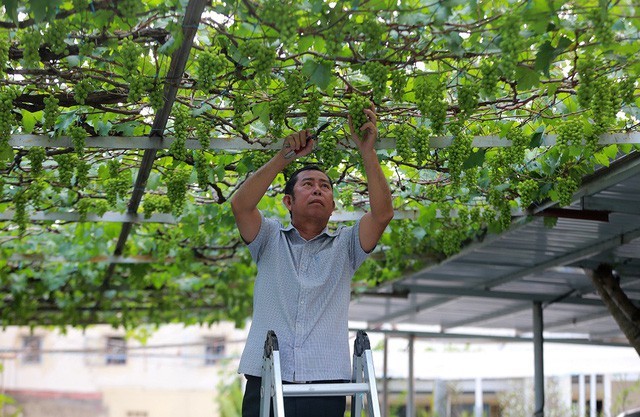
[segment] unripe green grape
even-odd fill
[[[320,108],[322,103],[320,95],[317,91],[313,90],[309,95],[308,101],[305,107],[306,113],[307,114],[305,123],[304,128],[309,129],[315,128],[319,121],[320,113]]]
[[[468,159],[471,153],[471,146],[473,138],[465,129],[461,120],[456,120],[449,125],[449,129],[453,137],[451,145],[447,148],[448,154],[449,175],[453,183],[458,183],[461,175],[464,162]]]
[[[405,124],[401,124],[394,129],[395,134],[396,138],[396,151],[403,161],[407,162],[412,158],[413,154],[410,143],[413,135],[413,129],[409,126]]]
[[[337,166],[340,162],[341,158],[341,155],[337,148],[338,144],[338,137],[335,135],[324,135],[319,142],[319,147],[318,152],[319,158],[323,166],[328,169],[331,167]]]
[[[353,205],[353,199],[354,193],[353,189],[349,187],[349,188],[345,187],[340,190],[338,198],[344,208],[351,208]]]
[[[273,125],[271,131],[274,137],[278,137],[282,136],[283,128],[286,116],[286,112],[288,107],[288,101],[286,96],[280,96],[270,103],[270,115],[271,121]]]
[[[438,134],[442,133],[445,125],[447,108],[447,104],[444,98],[446,87],[444,83],[436,76],[424,76],[416,79],[414,88],[417,107],[421,114],[426,117],[431,121],[431,128],[434,133]]]
[[[118,0],[117,7],[119,11],[124,19],[128,19],[135,18],[137,14],[144,11],[144,4],[138,0]]]
[[[362,133],[359,128],[364,125],[368,120],[366,114],[364,110],[370,108],[371,104],[368,98],[354,94],[352,95],[348,105],[348,111],[350,116],[351,116],[353,127],[357,136],[361,137]]]
[[[13,220],[18,226],[19,234],[20,236],[24,235],[27,227],[28,217],[26,208],[27,208],[28,201],[27,190],[23,188],[19,189],[21,190],[16,191],[13,197],[14,208],[15,212],[14,213]]]
[[[62,154],[54,156],[54,159],[58,164],[56,171],[58,175],[58,179],[63,187],[70,188],[73,175],[75,170],[76,158],[75,154]]]
[[[213,88],[218,75],[223,71],[226,65],[226,61],[223,55],[218,51],[212,48],[208,48],[199,54],[197,62],[197,66],[198,88],[206,92],[210,91]]]
[[[60,114],[60,110],[58,105],[59,101],[56,97],[52,95],[47,95],[43,100],[45,106],[43,112],[43,130],[48,131],[54,128],[58,117]]]
[[[299,102],[302,98],[305,87],[306,81],[302,73],[298,71],[289,71],[285,73],[285,84],[286,88],[285,93],[288,98],[288,104],[294,104]]]
[[[127,78],[133,74],[137,73],[141,56],[142,51],[138,44],[128,38],[124,39],[120,48],[120,52],[119,56],[124,69],[124,73],[126,78]]]
[[[76,185],[80,188],[84,188],[89,185],[89,180],[88,175],[90,168],[89,164],[83,160],[78,159],[76,163]]]
[[[430,138],[431,134],[430,130],[426,128],[421,126],[416,129],[415,136],[413,143],[413,146],[416,152],[416,161],[418,165],[422,165],[428,158],[430,153]]]
[[[129,90],[127,100],[128,98],[129,103],[136,103],[142,100],[143,97],[147,95],[147,93],[150,89],[151,81],[143,76],[131,76],[128,86]]]
[[[265,0],[259,15],[264,22],[271,25],[280,33],[280,37],[283,42],[285,42],[295,37],[298,27],[297,19],[295,18],[297,9],[297,3],[289,1],[275,0]]]
[[[196,150],[194,153],[194,166],[196,171],[199,187],[203,190],[207,190],[209,183],[209,165],[204,151],[200,150]]]
[[[13,89],[0,88],[0,146],[7,145],[10,138],[15,120],[14,106],[13,101],[18,97],[18,92]]]
[[[556,145],[560,150],[563,153],[569,145],[578,146],[582,145],[582,140],[584,136],[583,124],[580,118],[574,118],[565,120],[557,127],[558,135],[557,133]]]
[[[511,142],[511,146],[505,150],[505,155],[511,165],[523,163],[526,150],[528,148],[530,141],[521,128],[514,125],[508,131],[505,138]]]
[[[170,202],[172,209],[172,213],[176,216],[180,216],[183,212],[186,200],[186,194],[188,185],[188,181],[191,174],[191,169],[187,168],[180,168],[180,167],[168,172],[165,176],[165,182],[167,186],[167,196]]]
[[[152,194],[148,194],[144,196],[143,207],[143,211],[146,218],[150,218],[154,212],[165,213],[171,213],[171,202],[166,195]]]
[[[55,19],[57,20],[50,21],[47,29],[44,33],[43,39],[44,43],[49,45],[49,49],[56,55],[63,55],[68,53],[68,48],[65,42],[68,33],[70,32],[66,20],[62,19]]]
[[[378,104],[381,103],[387,91],[387,81],[389,73],[389,69],[382,63],[375,61],[367,61],[363,67],[364,74],[370,79],[373,92],[373,101]]]
[[[169,148],[169,152],[175,160],[184,161],[187,157],[186,141],[188,137],[191,118],[188,109],[185,107],[180,106],[175,109],[174,114],[174,127],[173,125],[175,139],[171,144]]]
[[[593,8],[588,14],[588,18],[591,22],[594,28],[595,37],[598,42],[604,45],[611,44],[614,40],[614,33],[612,29],[613,19],[609,15],[606,8],[597,7],[599,8]]]
[[[210,146],[210,140],[211,134],[210,136],[211,126],[208,121],[200,121],[196,126],[196,136],[201,146],[202,150],[207,150]]]
[[[149,96],[149,102],[152,108],[156,111],[160,109],[164,104],[164,88],[162,83],[156,78],[153,83],[150,87]]]
[[[486,96],[493,97],[496,93],[498,80],[499,82],[499,75],[500,77],[498,66],[494,62],[484,59],[480,66],[481,79],[480,80],[480,87]]]
[[[244,118],[243,116],[245,112],[249,110],[249,105],[248,101],[244,95],[240,94],[236,94],[233,98],[233,102],[232,104],[234,113],[233,118],[236,128],[240,130],[244,127]]]
[[[85,104],[86,100],[88,97],[89,93],[93,91],[94,87],[89,79],[83,79],[77,83],[74,87],[74,97],[75,101],[79,104]]]
[[[23,32],[21,43],[23,47],[23,63],[26,68],[38,68],[40,63],[40,56],[39,49],[42,43],[42,35],[38,29],[33,28]]]
[[[0,31],[0,76],[4,75],[6,71],[6,67],[9,62],[10,41],[6,32],[4,31]]]
[[[406,73],[402,70],[395,70],[391,72],[391,92],[392,98],[396,101],[402,101],[404,95],[404,91],[408,81],[408,77]]]
[[[520,35],[520,31],[521,23],[518,17],[514,15],[507,15],[507,18],[500,30],[500,48],[502,51],[500,58],[500,65],[503,75],[509,80],[514,80],[518,61],[518,56],[523,46],[523,39]]]
[[[567,206],[571,204],[573,200],[573,196],[578,188],[578,184],[571,176],[567,176],[557,178],[554,184],[554,188],[557,193],[559,205],[562,207]]]
[[[87,136],[87,132],[81,126],[76,125],[69,127],[69,135],[72,141],[76,155],[81,159],[84,155],[85,141]]]
[[[46,159],[46,150],[42,147],[37,146],[30,149],[27,154],[27,158],[29,159],[31,167],[31,174],[33,178],[38,177],[42,172],[43,161]]]
[[[458,105],[461,112],[467,117],[473,114],[478,106],[479,96],[479,92],[477,86],[468,84],[458,86]]]
[[[628,76],[624,78],[619,82],[619,87],[620,97],[623,103],[630,105],[635,103],[635,91],[636,77]]]
[[[527,179],[517,184],[517,189],[518,193],[520,196],[520,206],[524,209],[528,208],[532,203],[536,201],[538,194],[538,184],[535,180],[531,179]]]

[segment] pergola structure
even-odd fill
[[[407,333],[422,337],[533,341],[536,348],[537,413],[541,415],[543,394],[542,378],[543,342],[587,343],[627,346],[628,342],[594,289],[587,272],[604,263],[613,265],[622,287],[636,306],[640,303],[640,157],[636,150],[584,179],[570,206],[558,210],[551,201],[530,207],[527,211],[515,212],[512,227],[500,234],[487,234],[455,255],[370,291],[356,293],[351,304],[350,320],[365,322],[369,331],[394,332],[393,323],[429,324],[439,326],[440,331],[429,333]],[[125,137],[103,136],[87,138],[86,148],[111,150],[138,149],[143,151],[126,212],[108,212],[102,215],[89,214],[81,220],[122,223],[115,250],[93,261],[109,263],[103,281],[109,282],[118,264],[157,262],[147,256],[125,256],[125,247],[133,228],[142,223],[177,224],[181,219],[169,214],[157,214],[143,218],[139,210],[157,152],[169,148],[175,139],[164,136],[167,123],[191,49],[194,36],[207,2],[203,0],[190,0],[182,23],[183,37],[181,45],[173,52],[164,87],[164,104],[154,115],[150,135],[146,137]],[[63,136],[53,140],[43,135],[13,135],[8,143],[13,147],[72,147],[71,138]],[[209,143],[212,150],[278,149],[280,144],[249,143],[239,138],[218,138]],[[79,221],[81,216],[77,212],[32,212],[31,219],[35,221]],[[599,144],[640,144],[640,133],[602,134]],[[483,149],[511,145],[498,136],[475,136],[472,147]],[[452,137],[442,136],[430,141],[433,148],[451,146]],[[348,221],[358,217],[359,213],[335,213],[333,221]],[[470,329],[505,329],[513,331],[511,337]],[[540,136],[540,147],[555,144],[556,134]],[[382,139],[379,149],[395,149],[394,139]],[[410,218],[416,214],[409,211],[397,211],[396,219]],[[187,149],[201,149],[200,141],[187,140]],[[555,227],[546,227],[543,220],[548,217],[558,218]],[[13,220],[14,212],[0,213],[0,221]],[[24,255],[14,254],[18,261]]]

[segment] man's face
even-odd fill
[[[310,170],[300,172],[293,190],[293,195],[285,195],[283,202],[294,218],[302,220],[305,217],[317,217],[329,219],[335,207],[335,203],[333,199],[333,193],[331,184],[326,174],[320,171],[314,170]]]

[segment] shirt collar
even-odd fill
[[[318,238],[320,236],[325,235],[328,237],[336,237],[337,235],[337,231],[332,232],[327,228],[329,227],[325,227],[325,229],[317,236],[314,239]],[[295,230],[298,235],[300,235],[299,231],[294,227],[292,223],[290,223],[286,226],[281,226],[280,230],[285,232],[289,232],[293,230]]]

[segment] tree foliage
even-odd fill
[[[395,145],[379,151],[398,210],[416,210],[416,218],[394,221],[382,240],[379,251],[359,272],[353,291],[392,278],[431,259],[452,254],[477,236],[509,227],[514,212],[548,200],[567,206],[582,177],[622,153],[632,152],[633,145],[601,145],[598,139],[607,134],[638,131],[639,9],[633,0],[607,1],[354,0],[214,1],[206,7],[182,79],[166,79],[171,54],[183,43],[182,19],[186,0],[3,0],[0,20],[0,112],[0,211],[13,211],[13,221],[0,222],[1,319],[3,323],[76,324],[103,322],[133,326],[144,322],[242,320],[250,313],[253,267],[235,229],[227,200],[244,178],[270,157],[275,142],[292,130],[315,127],[326,119],[333,125],[320,139],[321,149],[305,161],[322,163],[336,180],[335,191],[340,211],[366,210],[367,192],[357,152],[352,151],[344,128],[347,115],[365,101],[376,103],[382,136]],[[141,161],[142,150],[87,147],[87,137],[121,136],[141,140],[150,134],[153,117],[164,104],[163,88],[171,83],[180,87],[164,137],[176,138],[170,146],[157,153],[139,210],[146,216],[167,212],[180,219],[176,224],[144,223],[134,226],[122,256],[152,258],[152,262],[112,265],[99,261],[113,253],[121,226],[113,222],[31,221],[35,212],[77,212],[83,220],[88,214],[125,213]],[[286,213],[279,200],[284,177],[279,177],[260,208],[282,218]],[[212,149],[211,143],[225,144],[232,137],[265,149]],[[12,144],[17,135],[47,135],[48,147],[31,147],[24,141]],[[500,137],[500,146],[476,148],[474,137]],[[434,139],[448,137],[451,146],[436,148]],[[556,146],[544,146],[545,135],[557,135]],[[72,146],[56,146],[62,137],[71,137]],[[202,149],[185,146],[195,140]]]

